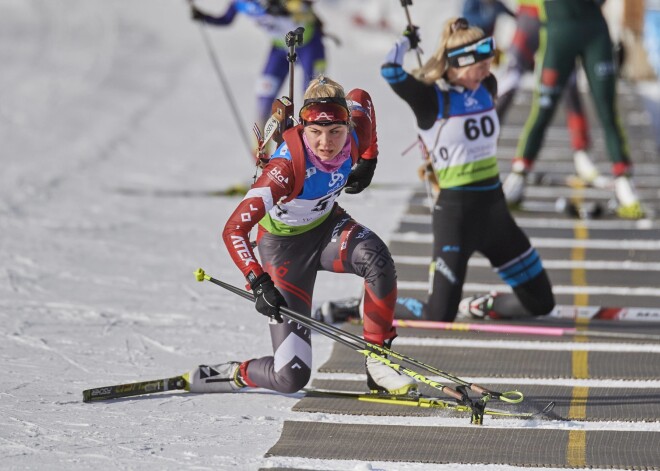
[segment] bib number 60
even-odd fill
[[[483,134],[484,137],[489,137],[493,135],[495,131],[495,124],[490,116],[484,116],[479,120],[472,118],[470,118],[465,121],[464,130],[466,137],[470,140],[476,140]]]

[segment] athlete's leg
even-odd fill
[[[603,127],[608,153],[613,166],[613,173],[615,177],[628,172],[631,165],[625,132],[623,129],[617,109],[616,84],[616,73],[609,33],[604,19],[602,23],[590,22],[587,26],[591,31],[588,42],[585,46],[582,59],[597,114]]]
[[[463,203],[454,199],[462,197],[454,190],[442,190],[434,207],[433,218],[433,257],[429,270],[429,282],[430,290],[425,317],[430,320],[450,322],[455,319],[461,298],[463,285],[467,269],[468,260],[474,251],[473,246],[474,235],[466,229],[466,220],[470,217],[464,210]]]
[[[271,114],[272,103],[277,96],[288,73],[287,51],[272,46],[265,65],[256,85],[257,105],[257,124],[261,130]]]
[[[544,138],[546,130],[554,115],[558,103],[570,74],[574,68],[576,55],[578,51],[573,38],[565,36],[565,27],[561,24],[552,24],[543,29],[541,33],[541,40],[540,55],[542,59],[537,88],[535,92],[529,116],[521,134],[516,152],[516,162],[514,162],[514,169],[523,171],[530,170],[540,151]]]
[[[288,307],[299,313],[309,316],[311,311],[313,287],[316,279],[316,270],[318,262],[317,243],[314,238],[320,236],[321,232],[317,229],[297,236],[284,237],[265,234],[259,241],[259,254],[264,268],[271,276],[277,288],[286,300]],[[242,379],[249,386],[261,387],[287,393],[298,391],[306,385],[311,375],[312,357],[310,330],[284,317],[284,323],[269,322],[273,351],[273,355],[251,360],[243,364],[244,375]]]
[[[327,233],[320,260],[320,269],[337,273],[351,273],[364,278],[364,298],[363,305],[364,337],[367,341],[381,345],[396,336],[396,332],[392,325],[393,316],[397,293],[395,266],[386,244],[372,231],[356,222],[342,210],[337,209],[333,219],[332,230]]]
[[[607,24],[603,21],[588,23],[587,27],[591,29],[590,39],[584,49],[583,61],[596,109],[604,131],[608,152],[612,165],[612,172],[614,178],[615,195],[619,204],[616,213],[621,217],[631,219],[638,219],[645,216],[645,212],[642,206],[634,184],[632,180],[632,163],[630,159],[626,136],[616,107],[616,73]]]
[[[505,318],[546,315],[550,313],[555,304],[551,284],[537,251],[532,247],[528,238],[515,222],[505,204],[501,201],[489,207],[489,230],[484,233],[479,249],[490,262],[498,274],[512,289],[514,294],[499,294],[494,297],[494,301],[490,309],[496,316]]]
[[[503,182],[503,187],[508,205],[518,206],[524,198],[525,176],[532,168],[541,148],[546,130],[552,119],[568,77],[574,66],[577,49],[571,38],[564,37],[563,25],[548,26],[541,29],[539,54],[537,56],[537,68],[541,67],[537,74],[537,88],[534,92],[530,113],[521,133],[510,173]]]
[[[340,208],[336,207],[332,219],[332,228],[323,240],[320,269],[340,273],[352,273],[364,278],[363,321],[363,336],[368,342],[379,345],[389,347],[397,333],[392,324],[397,293],[396,274],[393,260],[385,243],[372,231],[356,222]],[[406,394],[418,387],[411,377],[401,374],[383,363],[379,359],[369,357],[364,360],[368,387],[374,391],[381,391],[393,394]]]
[[[571,144],[574,151],[573,156],[576,172],[580,179],[586,183],[599,187],[603,187],[607,184],[608,180],[601,176],[597,168],[589,156],[588,151],[591,143],[589,133],[587,116],[586,116],[580,95],[577,78],[577,63],[576,67],[571,74],[567,82],[566,91],[565,103],[567,115],[567,124],[569,132],[571,136]]]
[[[565,102],[567,113],[567,123],[571,138],[572,146],[574,150],[587,150],[590,144],[590,140],[588,128],[588,123],[580,95],[577,82],[577,70],[575,67],[569,77],[566,88],[566,97]]]

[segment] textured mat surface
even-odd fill
[[[619,431],[580,431],[533,429],[504,429],[473,426],[455,427],[381,426],[311,422],[286,421],[280,439],[268,452],[266,456],[292,456],[320,459],[337,459],[371,461],[405,461],[430,463],[503,464],[522,466],[567,467],[578,468],[595,467],[660,470],[660,433]]]
[[[441,365],[443,370],[459,376],[482,376],[524,378],[574,378],[573,361],[574,356],[572,351],[522,350],[503,349],[413,346],[402,345],[397,347],[396,340],[393,347],[396,351],[432,365]],[[660,378],[660,353],[638,352],[607,352],[591,351],[581,356],[580,361],[588,367],[588,379],[602,379],[654,380]],[[341,346],[335,346],[329,360],[318,369],[321,373],[364,373],[364,360],[352,350]]]

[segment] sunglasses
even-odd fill
[[[460,68],[479,62],[492,57],[495,55],[495,41],[493,37],[486,37],[472,43],[454,48],[448,49],[447,54],[448,62],[450,66]]]
[[[339,97],[324,97],[322,98],[313,98],[305,100],[299,114],[300,121],[305,125],[314,124],[324,126],[329,125],[340,124],[349,125],[350,113],[345,98]]]

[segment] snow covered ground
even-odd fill
[[[293,466],[312,469],[428,469],[428,465],[316,461],[262,457],[278,439],[284,419],[324,420],[325,416],[291,413],[296,397],[259,392],[230,395],[196,395],[175,393],[99,404],[82,404],[80,391],[91,387],[174,376],[201,364],[253,357],[271,353],[266,321],[247,302],[211,284],[196,283],[192,272],[200,266],[213,276],[242,287],[244,281],[221,244],[220,231],[238,199],[211,197],[209,193],[249,180],[253,170],[196,24],[190,21],[184,0],[0,0],[0,363],[3,379],[0,389],[0,467],[4,469],[199,469],[256,469],[260,467]],[[379,77],[379,66],[394,37],[390,34],[356,30],[347,19],[344,0],[322,0],[319,6],[328,30],[342,40],[341,47],[328,42],[329,75],[349,87],[365,87],[372,93],[378,114],[381,154],[374,187],[361,198],[342,197],[342,203],[353,215],[387,239],[405,205],[410,184],[416,183],[417,152],[400,155],[415,140],[412,115]],[[266,52],[267,38],[243,17],[230,28],[207,30],[242,113],[246,132],[253,118],[253,88]],[[458,12],[459,0],[417,2],[411,11],[414,21],[422,26],[423,45],[431,52],[442,20]],[[317,284],[316,302],[361,290],[357,277],[323,275]],[[315,360],[320,365],[331,351],[329,340],[314,338]],[[404,17],[397,2],[388,0],[391,19],[396,30],[403,30]],[[516,467],[452,465],[435,469],[512,470]],[[392,419],[331,417],[337,420],[383,425]],[[207,5],[221,11],[224,3],[207,1]]]

